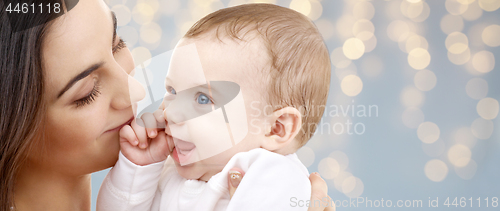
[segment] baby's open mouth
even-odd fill
[[[184,141],[173,137],[174,147],[172,150],[172,156],[174,160],[175,160],[182,165],[189,161],[194,152],[196,148],[196,145],[190,142]]]

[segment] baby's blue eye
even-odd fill
[[[202,93],[197,97],[197,102],[200,104],[207,104],[211,103],[211,101],[209,97]]]
[[[170,93],[175,95],[176,93],[175,89],[171,87],[169,87],[167,91]]]

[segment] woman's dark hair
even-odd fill
[[[34,143],[36,138],[41,132],[41,124],[44,112],[43,99],[44,81],[42,66],[41,45],[52,19],[61,14],[47,13],[27,13],[16,16],[14,21],[5,8],[10,1],[0,1],[0,125],[0,211],[9,211],[14,204],[14,189],[16,176]]]

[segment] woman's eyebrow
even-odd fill
[[[91,66],[73,78],[61,91],[58,95],[57,98],[59,98],[69,89],[77,82],[82,79],[86,77],[99,68],[104,65],[104,62],[100,62]]]

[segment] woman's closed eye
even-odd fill
[[[82,98],[77,100],[74,102],[77,108],[79,108],[83,106],[88,105],[95,101],[96,98],[101,94],[99,90],[100,89],[99,85],[97,81],[95,81],[92,89],[86,96]]]
[[[197,94],[196,100],[198,104],[212,104],[214,103],[212,99],[208,96],[205,94],[200,92],[200,93]]]
[[[125,41],[121,38],[119,38],[119,40],[118,44],[113,47],[112,50],[113,54],[117,53],[120,50],[128,46],[126,45]]]

